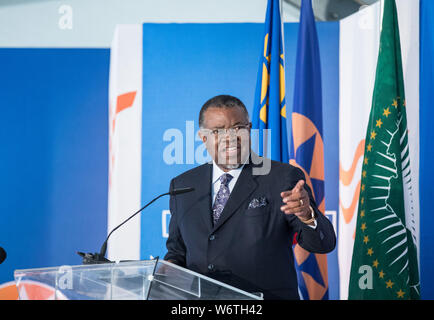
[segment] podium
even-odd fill
[[[262,295],[258,293],[249,293],[195,272],[186,269],[166,261],[158,260],[150,260],[100,264],[43,268],[36,269],[16,270],[14,276],[20,299],[26,300],[42,298],[36,294],[29,295],[25,288],[36,284],[40,290],[46,292],[44,298],[54,300],[262,300]]]

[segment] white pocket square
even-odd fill
[[[262,207],[267,205],[268,203],[267,199],[264,197],[260,197],[252,199],[250,203],[249,204],[248,209],[257,208]]]

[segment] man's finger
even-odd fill
[[[296,185],[293,189],[294,192],[295,190],[298,191],[303,190],[305,182],[304,180],[299,180]]]
[[[283,191],[285,192],[281,192],[281,194],[280,194],[282,198],[289,197],[292,193],[292,191]]]
[[[298,201],[291,201],[287,203],[286,203],[282,206],[281,207],[281,211],[284,211],[288,209],[300,208],[302,207],[300,202]]]
[[[283,198],[283,202],[295,201],[299,201],[301,199],[304,201],[309,199],[308,193],[304,190],[300,191],[302,192],[294,192],[290,195],[287,197]]]
[[[304,186],[305,182],[304,180],[299,180],[292,190],[285,191],[280,194],[282,198],[288,197],[292,195],[295,192],[299,192],[303,190],[304,190]]]
[[[291,214],[298,216],[303,214],[303,210],[302,209],[298,207],[298,208],[287,209],[281,210],[284,214],[289,215],[293,215]]]

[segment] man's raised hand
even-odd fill
[[[311,217],[310,203],[308,194],[305,188],[304,189],[305,181],[303,180],[299,180],[296,185],[292,190],[281,192],[282,201],[285,205],[281,206],[281,211],[288,215],[292,214],[296,215],[299,219],[304,220],[309,220]]]

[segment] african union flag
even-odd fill
[[[407,117],[398,17],[395,0],[385,0],[383,20],[372,105],[367,129],[355,237],[349,286],[349,299],[387,300],[392,299],[402,300],[413,299],[420,299],[420,284],[417,251],[416,213],[414,206]]]
[[[255,97],[253,117],[253,129],[259,129],[259,148],[258,152],[260,156],[264,155],[273,160],[284,162],[289,162],[286,116],[285,86],[284,63],[284,54],[283,45],[282,26],[280,13],[279,0],[269,0],[267,6],[263,52],[260,59]]]
[[[292,128],[290,132],[290,163],[302,169],[305,174],[307,183],[313,191],[314,197],[320,211],[324,213],[325,209],[324,186],[324,160],[322,118],[322,105],[320,59],[318,41],[311,0],[303,0],[301,8],[297,56],[293,111],[292,116]],[[323,254],[311,254],[297,244],[294,249],[296,260],[296,267],[298,274],[299,289],[304,299],[328,299],[328,285],[327,256]]]

